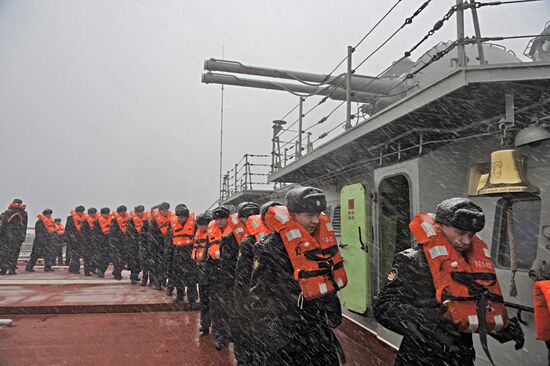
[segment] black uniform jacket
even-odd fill
[[[473,364],[475,357],[471,333],[460,333],[452,322],[443,316],[446,311],[445,307],[437,303],[431,272],[421,245],[416,248],[408,249],[395,255],[392,269],[384,286],[380,291],[373,308],[375,319],[387,328],[404,336],[399,351],[395,365],[467,366]],[[502,343],[518,338],[523,338],[521,329],[514,320],[506,329],[490,335]]]
[[[278,233],[272,233],[254,247],[255,251],[251,278],[250,297],[253,321],[251,332],[256,340],[255,349],[262,365],[339,365],[334,336],[331,327],[335,327],[341,323],[341,313],[340,302],[335,294],[330,294],[316,300],[300,301],[300,287],[293,277],[293,268],[283,243]]]
[[[0,228],[0,239],[5,243],[23,243],[26,237],[26,234],[28,222],[28,216],[26,211],[20,208],[16,208],[12,209],[8,209],[2,214],[2,218]]]
[[[98,234],[94,227],[90,227],[88,221],[84,221],[81,228],[81,232],[84,239],[81,248],[82,256],[86,258],[90,258],[94,256],[96,251],[96,246],[97,238],[95,238]]]
[[[40,257],[44,257],[45,258],[53,255],[54,251],[54,232],[50,233],[47,229],[43,222],[39,218],[35,225],[35,237],[33,243],[33,247],[32,251]]]
[[[81,251],[84,241],[85,243],[85,238],[82,231],[82,226],[84,225],[85,219],[82,223],[80,232],[77,230],[76,225],[72,216],[68,216],[66,221],[65,232],[65,236],[67,244],[75,250]]]
[[[125,255],[127,246],[126,243],[126,235],[122,230],[116,218],[113,218],[110,225],[109,236],[109,251],[111,254],[111,261],[118,264],[125,262]]]

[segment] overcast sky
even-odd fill
[[[5,206],[16,196],[28,203],[32,216],[46,207],[53,208],[55,216],[64,216],[77,204],[95,207],[144,204],[148,206],[164,201],[174,204],[185,202],[192,210],[202,211],[212,204],[218,196],[220,96],[220,86],[201,84],[203,61],[211,57],[220,58],[224,48],[225,58],[253,65],[322,73],[326,73],[344,57],[347,45],[355,44],[395,1],[264,0],[226,1],[35,0],[0,0],[0,154],[1,158],[0,207]],[[269,154],[271,149],[271,121],[280,118],[297,103],[297,97],[280,92],[232,87],[225,87],[224,171],[230,168],[246,153]],[[550,15],[549,2],[484,8],[479,11],[483,35],[539,34]],[[436,0],[408,27],[357,72],[376,75],[420,39],[455,1],[451,0]],[[364,58],[420,5],[420,0],[403,0],[385,23],[356,50],[354,61]],[[456,38],[454,17],[448,24],[413,55],[414,60],[437,42]],[[328,102],[306,118],[304,124],[313,123],[335,106],[336,102]],[[328,124],[312,129],[314,138],[343,118],[343,107]],[[520,56],[528,40],[522,39],[503,43]],[[317,103],[320,98],[309,98],[306,109]],[[470,15],[465,19],[471,35]]]

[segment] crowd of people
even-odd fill
[[[44,271],[52,271],[55,262],[68,264],[70,273],[79,274],[82,266],[85,277],[94,275],[103,278],[110,263],[114,279],[121,280],[123,268],[129,269],[131,283],[166,291],[169,296],[176,290],[175,303],[183,303],[186,295],[191,309],[200,310],[200,337],[214,332],[216,349],[220,350],[233,341],[237,365],[339,365],[345,362],[345,355],[333,331],[342,321],[342,312],[337,292],[346,286],[348,280],[336,237],[328,216],[324,214],[327,206],[324,192],[314,187],[299,187],[288,191],[285,203],[271,201],[262,205],[252,202],[242,202],[233,213],[224,205],[196,216],[185,204],[178,204],[172,212],[168,203],[162,203],[146,212],[144,206],[137,206],[128,214],[126,206],[119,206],[113,214],[107,207],[101,209],[76,207],[67,218],[65,227],[47,208],[37,218],[32,252],[25,270],[33,272],[38,258],[44,258]],[[517,350],[523,347],[524,336],[517,320],[508,317],[487,245],[475,234],[484,228],[485,218],[482,209],[466,198],[452,198],[439,203],[435,215],[420,212],[409,225],[418,245],[395,255],[393,266],[373,305],[374,316],[384,326],[404,336],[395,365],[473,365],[475,356],[471,333],[480,333],[485,352],[487,334],[502,342],[515,341]],[[27,216],[22,200],[14,200],[0,218],[0,274],[15,274],[18,255],[26,234]],[[544,340],[550,332],[549,311],[542,311],[536,323]],[[64,263],[61,249],[64,242],[67,249]]]
[[[253,202],[242,202],[233,213],[224,206],[196,215],[184,204],[177,204],[172,212],[169,203],[164,202],[148,211],[141,205],[128,212],[127,207],[119,206],[114,213],[108,208],[75,207],[65,221],[53,217],[52,209],[45,209],[37,216],[32,252],[24,270],[34,273],[38,259],[43,258],[45,272],[54,271],[55,264],[68,266],[69,273],[104,278],[110,264],[114,280],[122,280],[122,270],[127,269],[132,284],[148,285],[171,296],[175,293],[175,303],[182,304],[186,296],[191,310],[200,310],[200,336],[207,336],[212,330],[215,338],[214,345],[219,351],[232,341],[238,365],[294,364],[301,359],[306,364],[338,365],[343,352],[332,331],[341,321],[340,301],[335,293],[347,283],[335,235],[327,216],[322,213],[326,208],[325,195],[319,190],[310,186],[289,191],[286,204],[271,201],[261,206]],[[16,274],[17,259],[26,235],[28,218],[22,201],[16,198],[1,216],[0,237],[0,275]],[[317,256],[316,260],[330,263],[334,268],[314,268],[311,261],[303,261],[308,254]],[[295,245],[303,246],[303,254],[296,249]],[[298,268],[302,271],[301,276],[295,276]]]

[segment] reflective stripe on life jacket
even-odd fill
[[[478,333],[484,331],[480,325],[486,324],[486,332],[495,332],[505,328],[508,324],[508,318],[507,313],[488,247],[478,236],[474,234],[471,250],[464,256],[459,253],[436,226],[433,217],[427,213],[418,213],[409,225],[409,227],[419,244],[423,244],[423,250],[430,268],[436,292],[436,300],[447,307],[446,316],[456,324],[461,332]],[[480,319],[480,315],[486,319]]]
[[[170,222],[172,215],[172,214],[169,210],[166,216],[161,215],[159,210],[158,209],[154,209],[151,213],[152,219],[156,221],[158,227],[162,234],[165,235],[168,233],[169,225],[170,227]]]
[[[260,215],[252,215],[248,217],[246,226],[249,233],[255,236],[257,241],[260,241],[264,239],[264,237],[271,233],[271,232],[265,225]]]
[[[73,219],[77,231],[80,231],[82,226],[83,221],[86,220],[86,214],[83,213],[79,215],[76,211],[72,210],[70,213],[70,214]]]
[[[64,233],[64,227],[62,223],[55,223],[54,221],[54,229],[58,235],[63,235]]]
[[[134,223],[137,233],[141,233],[143,225],[143,222],[144,220],[148,220],[148,212],[143,212],[143,214],[140,218],[134,211],[131,211],[130,215]]]
[[[11,222],[15,217],[18,217],[21,225],[23,225],[23,222],[24,220],[22,215],[21,212],[17,212],[11,215],[11,216],[7,218],[7,223]]]
[[[41,214],[40,213],[37,217],[38,219],[42,221],[48,233],[51,233],[55,231],[54,224],[54,220],[51,218],[49,218]]]
[[[236,240],[239,245],[243,239],[250,235],[245,225],[239,218],[237,213],[233,213],[235,214],[231,214],[228,221],[228,225]]]
[[[172,216],[170,221],[172,232],[172,244],[175,246],[181,246],[194,244],[193,243],[195,228],[195,217],[193,212],[191,212],[184,225],[181,224],[178,218],[178,216],[174,215]]]
[[[191,257],[194,261],[198,261],[198,262],[206,260],[207,235],[207,231],[197,230],[194,239],[194,246],[192,252]]]
[[[534,288],[534,312],[536,331],[536,339],[546,341],[550,341],[550,280],[545,280],[543,281],[536,281]]]
[[[105,235],[109,234],[110,230],[110,225],[112,221],[113,217],[113,215],[111,212],[106,219],[103,215],[99,215],[97,220],[100,226],[102,233]]]
[[[122,215],[118,213],[114,213],[114,216],[117,222],[122,233],[126,233],[127,225],[128,219],[129,221],[130,216],[127,212]]]
[[[273,206],[268,209],[265,219],[267,225],[280,234],[294,269],[294,277],[300,286],[304,299],[308,300],[318,298],[326,294],[334,293],[347,285],[347,277],[339,250],[337,241],[329,218],[324,214],[319,215],[320,223],[318,228],[313,236],[301,225],[291,217],[285,206]]]
[[[207,234],[208,232],[207,238],[208,254],[210,258],[216,260],[220,259],[220,246],[222,237],[232,232],[228,224],[222,233],[221,229],[217,225],[215,220],[212,220],[209,224]]]

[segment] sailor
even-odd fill
[[[212,325],[216,333],[215,349],[220,350],[224,348],[228,330],[225,328],[227,316],[227,313],[224,302],[224,293],[225,289],[220,279],[220,245],[223,236],[228,235],[231,231],[228,223],[230,211],[225,207],[222,206],[215,208],[212,212],[213,221],[209,222],[207,243],[208,251],[207,271],[209,279],[210,307],[212,321]]]
[[[65,261],[69,266],[69,273],[80,274],[80,262],[82,246],[85,240],[82,231],[82,225],[86,218],[84,206],[77,206],[70,214],[67,218],[65,227],[67,248],[66,246],[66,257]]]
[[[248,365],[253,364],[255,358],[253,351],[254,340],[249,333],[251,327],[250,316],[251,318],[250,300],[248,295],[250,288],[250,279],[252,271],[253,255],[253,249],[255,244],[263,240],[270,232],[264,224],[260,215],[260,207],[255,203],[246,202],[240,205],[237,209],[237,214],[240,220],[245,224],[246,230],[246,235],[240,242],[234,270],[233,294],[231,332],[232,338],[234,342],[234,351],[236,360],[238,365]],[[222,241],[222,260],[224,256],[224,251],[225,239],[232,236],[228,235]],[[282,205],[280,202],[276,205]],[[235,228],[233,232],[235,235]]]
[[[9,205],[7,210],[1,215],[0,238],[0,274],[5,274],[16,275],[16,270],[17,260],[19,256],[21,247],[26,237],[28,218],[25,205],[21,199],[14,199]]]
[[[341,323],[341,307],[336,292],[347,284],[347,279],[336,238],[329,219],[323,212],[326,208],[326,198],[321,190],[311,187],[299,187],[288,192],[286,198],[287,206],[273,206],[268,208],[265,214],[265,223],[274,233],[268,236],[261,243],[256,244],[250,288],[250,304],[252,311],[253,324],[250,333],[256,340],[254,347],[257,364],[266,365],[339,365],[339,358],[345,363],[343,352],[332,330]]]
[[[105,207],[100,209],[100,214],[94,224],[93,233],[92,237],[95,241],[94,246],[96,249],[97,274],[99,278],[104,278],[110,259],[110,251],[109,234],[112,220],[114,216],[111,213],[109,207]]]
[[[486,245],[476,233],[484,228],[485,218],[481,208],[467,198],[452,198],[443,201],[437,207],[435,217],[426,213],[418,213],[409,226],[418,244],[415,248],[408,249],[395,255],[393,265],[374,305],[374,316],[384,326],[404,336],[394,365],[429,365],[462,366],[473,365],[475,356],[472,340],[472,332],[478,332],[485,349],[487,332],[502,343],[511,340],[516,340],[516,350],[523,346],[523,334],[516,319],[508,319],[490,255]]]
[[[197,297],[197,269],[195,264],[191,257],[195,232],[195,215],[191,212],[185,204],[178,204],[175,209],[175,214],[170,220],[171,225],[168,238],[171,249],[169,252],[171,257],[169,271],[169,277],[178,292],[174,303],[178,304],[182,304],[186,293],[190,306],[192,310],[198,310]]]
[[[151,274],[153,285],[156,290],[162,290],[162,286],[166,286],[166,277],[167,267],[165,261],[165,246],[166,238],[170,225],[170,220],[173,214],[169,211],[170,207],[168,202],[164,202],[159,205],[157,209],[152,210],[149,222],[148,239],[148,246],[151,252],[151,259],[152,263]]]
[[[209,260],[207,242],[208,226],[211,221],[211,217],[206,214],[201,214],[196,217],[197,230],[195,234],[191,258],[196,262],[198,271],[198,279],[200,299],[200,326],[199,330],[201,337],[209,334],[211,323],[210,300],[210,277],[207,270],[212,266],[208,264]]]
[[[112,221],[111,221],[109,233],[110,255],[110,259],[114,267],[112,274],[115,280],[122,280],[122,272],[124,268],[126,257],[127,259],[126,250],[128,246],[126,234],[127,228],[127,223],[131,216],[127,212],[127,206],[122,205],[117,208]]]
[[[52,266],[52,262],[54,250],[54,238],[55,232],[54,223],[52,216],[53,211],[50,209],[45,209],[42,213],[37,216],[38,219],[35,225],[35,235],[31,255],[25,269],[28,272],[35,272],[34,267],[39,257],[44,259],[44,272],[53,272]]]
[[[54,218],[55,240],[55,249],[54,254],[52,260],[52,264],[55,265],[57,259],[57,264],[62,267],[63,263],[63,246],[65,245],[64,240],[65,240],[64,229],[61,218]]]
[[[97,251],[96,244],[98,240],[95,236],[97,234],[94,229],[95,223],[98,218],[97,208],[92,207],[87,210],[86,220],[82,223],[82,227],[81,229],[84,240],[82,244],[82,254],[84,270],[84,276],[91,276],[92,273],[97,274],[96,268],[97,268],[96,260],[97,258]]]
[[[146,239],[144,227],[144,223],[147,223],[148,218],[148,214],[145,210],[144,206],[138,204],[130,214],[130,218],[127,224],[127,246],[128,244],[127,253],[127,264],[131,274],[130,279],[132,284],[138,283],[139,279],[139,272],[141,271],[140,256],[140,248],[142,248],[144,240]],[[147,279],[145,279],[145,286],[147,283]],[[144,270],[144,272],[144,278],[146,275]]]

